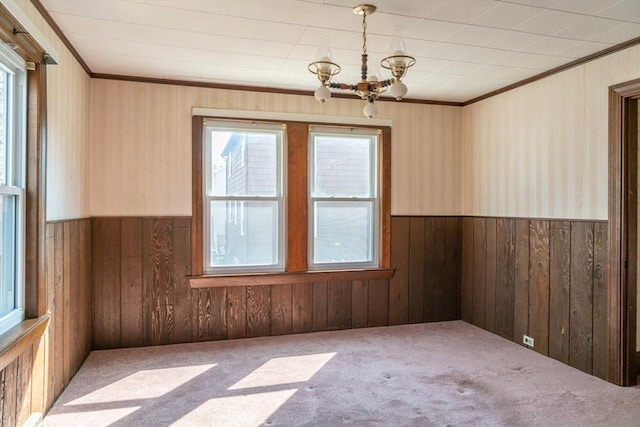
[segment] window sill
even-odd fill
[[[392,278],[395,272],[395,268],[376,268],[374,269],[348,270],[330,271],[316,271],[294,272],[247,274],[211,275],[190,276],[189,279],[190,288],[205,288],[271,285],[299,283],[328,282],[362,280],[383,280]]]
[[[14,360],[30,345],[40,339],[49,323],[50,317],[48,314],[32,319],[26,319],[0,336],[0,371],[7,366]]]

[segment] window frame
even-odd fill
[[[203,120],[202,151],[203,158],[202,167],[204,172],[202,178],[203,190],[201,194],[203,201],[203,273],[216,275],[229,274],[284,272],[286,267],[286,205],[285,201],[286,193],[286,175],[284,166],[286,147],[286,128],[278,123],[237,120],[233,121],[210,118]],[[218,129],[248,131],[264,130],[266,132],[272,132],[278,135],[276,146],[276,194],[272,196],[257,196],[253,195],[235,196],[223,196],[208,194],[207,190],[212,186],[213,177],[211,171],[211,166],[208,161],[211,157],[211,134],[208,130],[214,127]],[[211,252],[211,237],[210,204],[214,201],[224,201],[228,203],[226,208],[230,209],[230,203],[233,203],[233,215],[229,215],[226,221],[240,227],[241,236],[245,234],[244,220],[246,211],[245,203],[255,201],[268,201],[275,202],[277,209],[277,235],[275,263],[268,265],[214,266],[205,261],[205,256]],[[243,137],[240,156],[241,166],[245,168],[246,142]],[[226,179],[230,178],[233,169],[230,152],[230,161],[226,171]]]
[[[308,200],[309,210],[308,221],[308,258],[309,270],[336,270],[366,268],[377,268],[380,262],[379,257],[381,239],[379,227],[380,219],[379,183],[377,178],[379,174],[378,160],[380,148],[380,129],[374,129],[359,127],[311,126],[309,130],[309,153],[308,157],[309,185]],[[343,202],[347,203],[368,202],[372,204],[371,251],[371,260],[360,262],[315,262],[315,242],[314,237],[316,228],[315,217],[315,203],[324,201],[333,202]],[[369,181],[370,190],[369,197],[350,197],[314,196],[315,149],[315,136],[332,136],[341,137],[360,136],[369,139],[370,158],[369,163],[370,170]]]
[[[25,320],[25,217],[27,121],[27,68],[26,63],[23,59],[4,44],[0,42],[0,68],[11,76],[7,86],[10,90],[6,113],[8,117],[6,133],[6,160],[5,183],[0,186],[0,196],[11,196],[15,201],[12,221],[14,258],[13,261],[13,290],[14,306],[12,310],[0,317],[0,335]],[[2,223],[3,229],[7,228],[8,224]]]
[[[309,126],[317,125],[341,127],[354,127],[348,123],[310,121],[309,116],[292,114],[274,114],[278,122],[286,125],[285,173],[286,177],[286,221],[285,226],[286,254],[285,271],[218,274],[206,273],[203,268],[203,235],[202,176],[204,171],[202,166],[203,122],[207,119],[237,119],[274,122],[274,118],[263,115],[253,118],[253,114],[222,110],[193,109],[192,118],[192,205],[191,228],[191,274],[188,278],[191,288],[205,288],[293,283],[314,283],[330,281],[369,280],[386,280],[392,278],[395,270],[391,266],[391,217],[390,213],[391,197],[391,127],[387,125],[368,125],[361,122],[357,127],[380,129],[377,182],[380,211],[377,227],[379,240],[378,267],[335,270],[310,270],[307,262],[308,256],[308,140]],[[223,112],[223,114],[211,114],[210,110]]]

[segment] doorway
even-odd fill
[[[640,240],[638,234],[640,222],[638,200],[640,163],[638,157],[640,153],[638,138],[639,118],[640,79],[610,87],[609,94],[609,278],[608,286],[609,308],[607,315],[609,323],[609,381],[621,385],[635,385],[637,381],[636,355],[639,349],[636,344],[640,342],[636,334],[640,329],[637,324],[638,314],[638,272],[640,252],[639,248]]]

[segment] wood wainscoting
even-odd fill
[[[397,269],[392,280],[355,280],[344,282],[298,283],[270,285],[191,289],[186,278],[190,271],[190,217],[128,217],[123,218],[96,218],[92,219],[93,347],[97,349],[238,338],[400,324],[414,322],[450,320],[459,318],[461,218],[455,217],[392,217],[392,266]]]
[[[45,323],[34,318],[24,322],[16,332],[3,335],[2,346],[5,350],[0,357],[0,425],[5,426],[23,425],[32,414],[42,414],[48,410],[78,370],[90,352],[91,270],[91,219],[79,219],[46,223],[46,275],[47,305],[50,316]],[[5,341],[15,334],[32,337],[8,350]]]
[[[534,350],[593,375],[606,379],[608,366],[607,295],[607,250],[608,238],[606,222],[501,218],[465,217],[462,224],[462,319],[520,344],[525,334],[534,338]]]

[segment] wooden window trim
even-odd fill
[[[47,81],[46,64],[44,60],[44,50],[4,6],[0,5],[0,40],[15,46],[15,50],[25,61],[33,63],[34,69],[27,71],[26,118],[26,143],[25,158],[26,178],[25,185],[24,288],[24,300],[25,320],[7,331],[0,336],[0,366],[3,368],[29,345],[41,337],[49,323],[48,291],[45,278],[46,274],[45,232],[46,220],[46,156],[47,134]]]
[[[310,125],[346,126],[341,124],[286,121],[287,145],[287,194],[286,242],[287,248],[285,272],[253,274],[204,275],[203,242],[203,202],[202,193],[203,169],[202,164],[203,122],[206,117],[194,115],[192,119],[192,163],[191,274],[189,281],[191,288],[231,286],[268,285],[283,283],[303,283],[329,281],[390,279],[393,275],[395,269],[390,268],[391,220],[390,210],[391,198],[391,128],[382,126],[370,126],[381,131],[381,136],[379,140],[379,162],[380,172],[378,176],[380,192],[379,196],[380,210],[379,234],[380,238],[379,267],[371,269],[320,271],[308,271],[308,196],[308,130]]]

